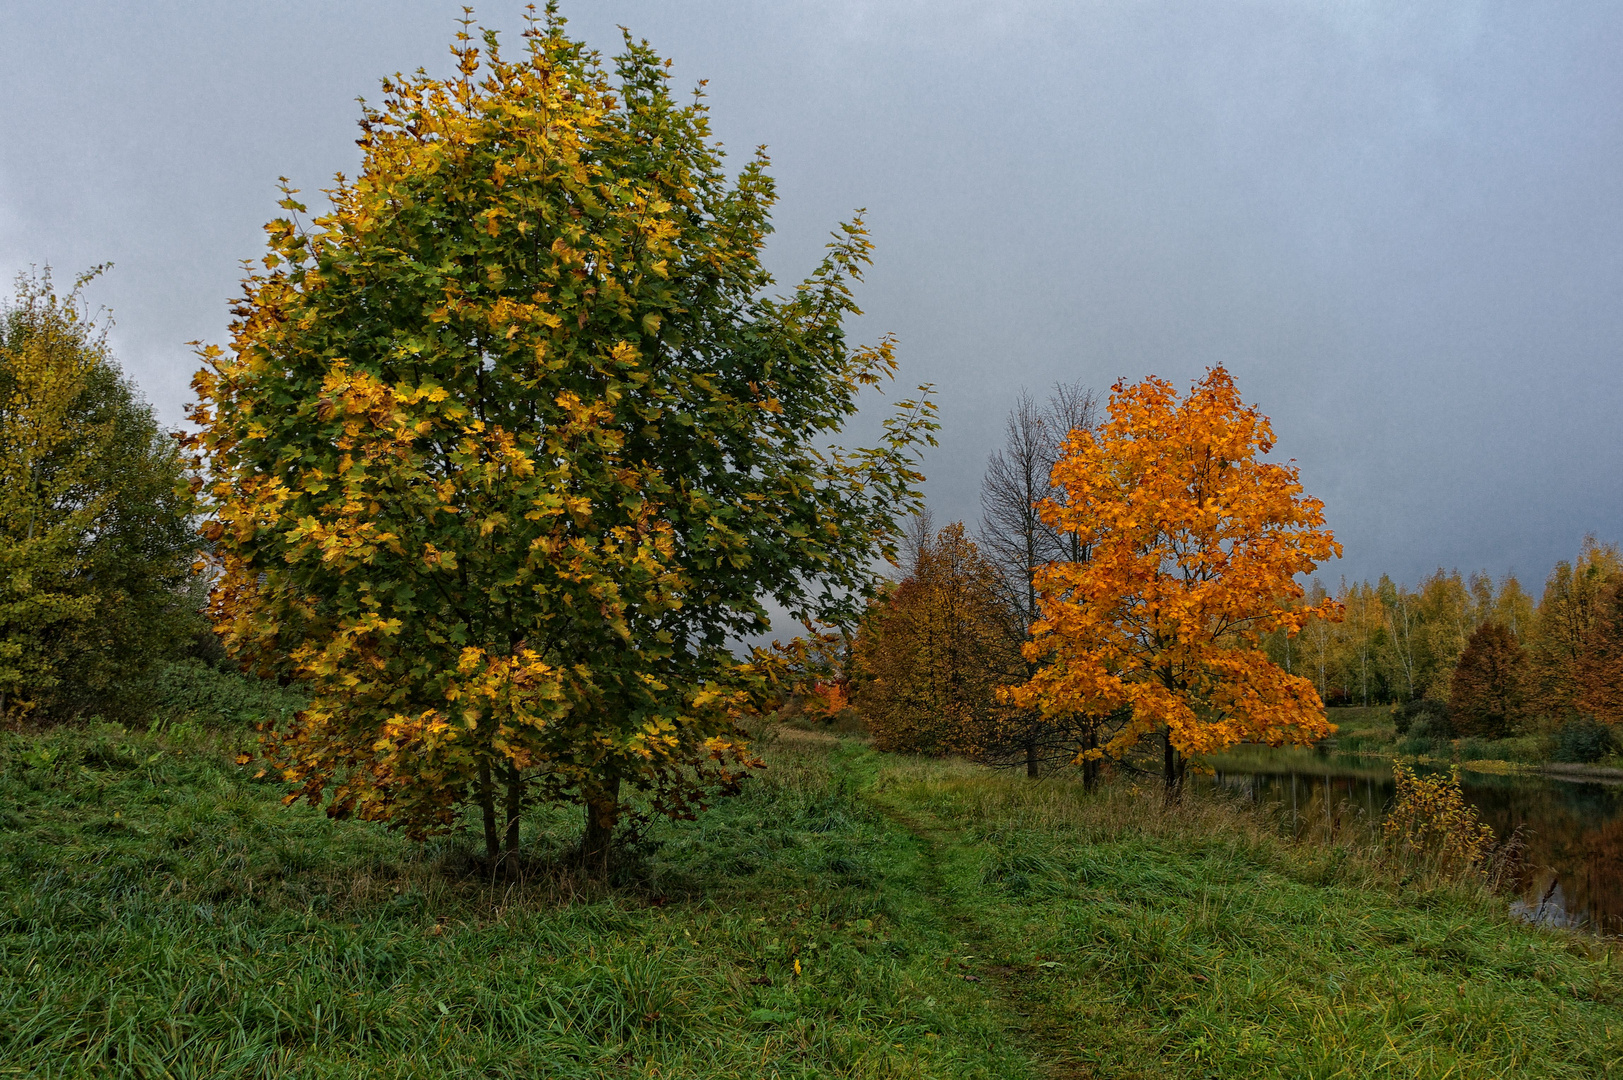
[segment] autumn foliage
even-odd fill
[[[850,690],[854,636],[850,624],[830,624],[804,619],[805,633],[786,642],[774,641],[772,648],[776,665],[774,673],[780,688],[780,700],[776,711],[779,716],[798,715],[818,723],[831,724],[842,718],[851,707]]]
[[[1428,702],[1443,711],[1457,695],[1449,730],[1472,736],[1556,735],[1568,722],[1587,717],[1611,725],[1623,722],[1623,680],[1618,674],[1617,618],[1611,612],[1623,579],[1623,560],[1616,546],[1586,536],[1575,559],[1558,561],[1535,599],[1513,574],[1495,580],[1486,573],[1436,569],[1411,589],[1384,575],[1374,582],[1343,583],[1333,596],[1346,615],[1340,623],[1311,618],[1299,634],[1275,633],[1266,642],[1271,657],[1286,670],[1312,679],[1327,704],[1392,703],[1410,714]],[[1480,650],[1468,650],[1474,635],[1490,622],[1504,629],[1491,653],[1494,664],[1509,663],[1519,670],[1517,691],[1481,689]],[[1304,601],[1311,607],[1332,596],[1315,580]],[[1483,692],[1516,698],[1516,708],[1487,705]],[[1473,720],[1492,713],[1502,720]]]
[[[753,762],[734,719],[767,693],[762,665],[736,660],[727,643],[766,628],[765,600],[808,618],[858,610],[877,555],[893,549],[894,517],[916,504],[913,448],[933,426],[927,401],[901,402],[877,448],[843,453],[826,442],[855,411],[859,391],[892,375],[892,347],[851,348],[841,327],[870,248],[859,222],[844,226],[814,276],[780,299],[759,260],[775,196],[763,156],[728,178],[701,100],[677,104],[660,57],[631,40],[610,71],[551,15],[530,25],[517,60],[500,52],[494,34],[458,36],[456,77],[396,76],[363,115],[361,174],[329,191],[332,209],[308,222],[290,190],[260,271],[246,280],[229,350],[208,349],[197,382],[198,453],[221,575],[211,612],[230,652],[262,673],[304,682],[312,702],[292,725],[270,733],[267,753],[300,798],[422,835],[449,828],[471,803],[494,855],[502,811],[510,853],[527,805],[569,799],[586,805],[585,856],[602,861],[628,784],[669,814],[689,814],[707,791],[730,789]]]
[[[930,754],[956,753],[979,758],[998,745],[1001,707],[997,699],[998,689],[1018,679],[1024,670],[1017,646],[1006,633],[997,569],[982,556],[959,522],[919,541],[906,575],[875,598],[862,622],[854,648],[856,702],[878,749]]]
[[[1554,721],[1579,709],[1595,716],[1623,717],[1623,684],[1604,680],[1608,657],[1614,650],[1616,593],[1623,584],[1623,562],[1615,546],[1599,544],[1593,537],[1587,538],[1576,560],[1559,562],[1550,574],[1534,621],[1530,652],[1533,686],[1531,691],[1537,710]]]
[[[1476,809],[1466,800],[1461,788],[1457,766],[1447,775],[1421,776],[1401,763],[1394,763],[1395,794],[1393,804],[1382,825],[1385,842],[1405,855],[1419,857],[1446,874],[1457,875],[1485,869],[1494,854],[1497,840],[1492,828],[1481,821]]]
[[[1313,607],[1292,603],[1303,594],[1296,579],[1341,550],[1326,528],[1320,502],[1304,495],[1294,466],[1260,460],[1275,442],[1267,419],[1242,402],[1231,376],[1221,367],[1210,370],[1185,398],[1162,379],[1114,386],[1106,419],[1097,429],[1073,431],[1052,476],[1064,496],[1044,503],[1043,515],[1054,527],[1075,534],[1090,551],[1087,560],[1053,562],[1037,575],[1041,613],[1026,654],[1046,665],[1011,695],[1015,703],[1039,707],[1048,715],[1084,712],[1100,715],[1130,708],[1131,718],[1098,753],[1120,755],[1150,734],[1162,733],[1168,788],[1181,782],[1184,755],[1211,754],[1241,740],[1273,744],[1314,741],[1332,731],[1311,681],[1283,671],[1260,649],[1264,634],[1298,630],[1310,617],[1335,618],[1338,607],[1329,599]]]
[[[1529,667],[1525,651],[1508,628],[1498,622],[1485,622],[1473,632],[1455,667],[1449,701],[1449,717],[1456,732],[1461,735],[1500,738],[1515,733],[1522,725],[1527,706]]]
[[[1577,659],[1575,666],[1575,704],[1579,711],[1609,726],[1623,725],[1623,578],[1614,578],[1599,596],[1593,622],[1586,635],[1586,647]]]
[[[48,273],[19,277],[14,303],[0,307],[0,722],[22,716],[65,718],[89,710],[121,720],[141,718],[149,704],[151,674],[191,636],[202,631],[188,587],[197,544],[179,455],[148,407],[124,378],[105,341],[106,326],[85,309],[80,288],[95,272],[84,276],[67,295],[57,295]]]

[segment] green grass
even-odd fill
[[[942,876],[985,956],[1034,1017],[1032,1040],[1060,1070],[1083,1076],[1318,1077],[1594,1077],[1623,1067],[1623,982],[1615,957],[1596,942],[1526,929],[1507,920],[1502,903],[1476,889],[1406,881],[1361,850],[1285,844],[1264,820],[1227,804],[1194,802],[1177,812],[1160,813],[1152,796],[1118,788],[1090,798],[1061,785],[1022,785],[974,775],[959,765],[939,764],[894,771],[881,797],[937,841]]]
[[[1327,710],[1327,717],[1338,729],[1333,737],[1336,749],[1348,752],[1390,748],[1398,738],[1392,722],[1391,706],[1371,706],[1367,707],[1338,707]]]
[[[152,727],[160,731],[176,725],[213,728],[248,728],[259,722],[283,717],[304,706],[304,697],[298,690],[282,688],[273,683],[222,671],[195,658],[168,664],[156,678]]]
[[[1410,757],[1421,756],[1470,762],[1499,762],[1523,765],[1542,764],[1549,760],[1549,740],[1544,736],[1533,734],[1494,740],[1471,737],[1439,742],[1399,737],[1393,724],[1392,707],[1383,705],[1364,707],[1339,707],[1328,710],[1328,718],[1339,727],[1331,745],[1338,752]]]
[[[7,822],[0,844],[0,1074],[51,1076],[653,1076],[1024,1076],[1024,1065],[987,998],[942,965],[953,948],[923,894],[909,884],[917,864],[915,842],[834,777],[840,760],[823,746],[777,748],[771,775],[696,824],[669,828],[657,853],[630,863],[624,885],[600,890],[544,867],[521,883],[488,884],[474,873],[458,839],[420,849],[375,827],[279,806],[278,789],[230,763],[231,741],[215,735],[187,745],[103,728],[0,739]],[[542,816],[527,842],[552,853],[574,838],[575,814]]]
[[[576,835],[575,812],[539,814],[526,838],[538,860],[521,881],[490,883],[475,872],[466,836],[418,847],[377,827],[280,807],[277,788],[231,762],[245,736],[194,719],[146,734],[105,726],[0,736],[0,1075],[190,1077],[468,1077],[1605,1076],[1623,1053],[1623,982],[1612,954],[1585,938],[1516,926],[1480,891],[1403,881],[1354,849],[1291,846],[1253,812],[1215,800],[1164,813],[1155,794],[1119,787],[1091,797],[1065,781],[1029,782],[962,764],[882,757],[855,741],[787,730],[764,751],[771,766],[746,792],[693,822],[661,826],[606,886],[575,879],[556,858]]]

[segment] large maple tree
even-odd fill
[[[1305,495],[1293,464],[1263,460],[1275,443],[1269,420],[1242,401],[1230,373],[1217,366],[1182,397],[1170,383],[1152,376],[1135,385],[1115,384],[1103,424],[1071,432],[1052,475],[1061,497],[1043,502],[1042,515],[1055,528],[1076,535],[1089,551],[1085,561],[1053,561],[1035,576],[1040,610],[1026,654],[1043,665],[1029,682],[1011,692],[1015,702],[1053,716],[1130,710],[1131,719],[1096,754],[1120,755],[1147,737],[1159,735],[1169,793],[1179,792],[1188,756],[1214,753],[1237,742],[1312,742],[1332,731],[1312,682],[1278,668],[1262,649],[1263,636],[1282,629],[1293,634],[1311,617],[1339,618],[1335,600],[1304,606],[1298,578],[1341,550],[1325,525],[1322,502]]]
[[[576,800],[587,808],[582,856],[603,866],[630,785],[667,813],[688,814],[706,791],[732,786],[752,760],[733,718],[763,690],[758,666],[736,660],[729,643],[767,629],[766,598],[800,617],[848,621],[871,586],[876,557],[893,553],[897,518],[917,505],[915,449],[935,425],[925,397],[900,403],[874,448],[844,452],[827,442],[856,410],[859,391],[894,373],[892,344],[853,348],[843,330],[870,246],[859,220],[841,227],[816,273],[782,298],[760,261],[775,192],[762,154],[728,177],[701,98],[674,100],[664,60],[635,40],[607,67],[551,13],[531,23],[515,60],[491,33],[458,35],[455,77],[396,76],[363,115],[361,173],[328,192],[331,208],[307,224],[290,190],[260,271],[246,280],[230,350],[205,349],[195,445],[215,511],[206,529],[221,562],[212,614],[234,656],[309,686],[311,706],[269,739],[268,756],[301,798],[422,835],[454,826],[466,806],[480,811],[488,854],[516,848],[524,808],[541,801]]]

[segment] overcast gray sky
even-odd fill
[[[1623,541],[1623,6],[1615,3],[1110,2],[843,0],[572,0],[563,9],[581,37],[612,51],[622,23],[675,59],[679,82],[707,79],[717,134],[739,154],[767,143],[782,197],[768,263],[787,284],[808,272],[833,224],[864,206],[878,246],[859,335],[898,334],[904,383],[935,382],[944,427],[926,465],[936,519],[976,518],[979,476],[1016,393],[1074,379],[1099,387],[1153,373],[1184,384],[1221,362],[1266,414],[1347,548],[1336,574],[1415,579],[1435,566],[1517,572],[1535,589],[1556,559],[1571,556],[1585,532]],[[355,97],[377,98],[380,76],[421,66],[445,74],[459,6],[434,0],[128,4],[3,0],[0,20],[0,273],[51,263],[63,283],[91,263],[117,264],[90,294],[115,312],[117,353],[166,421],[178,422],[194,363],[187,340],[222,341],[241,260],[257,257],[282,174],[310,193],[357,163]],[[519,4],[484,2],[477,13],[489,26],[516,27]]]

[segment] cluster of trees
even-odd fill
[[[1082,762],[1090,784],[1101,760],[1155,748],[1170,795],[1177,795],[1189,756],[1213,752],[1239,741],[1310,742],[1330,732],[1312,682],[1272,662],[1262,646],[1269,635],[1296,635],[1309,620],[1329,622],[1341,616],[1334,598],[1305,596],[1296,579],[1339,551],[1317,501],[1303,494],[1294,467],[1261,461],[1274,442],[1267,419],[1242,402],[1228,372],[1216,367],[1184,397],[1161,379],[1116,384],[1102,418],[1088,393],[1061,386],[1045,407],[1023,398],[1008,421],[1006,445],[993,458],[983,486],[983,544],[973,542],[961,524],[917,536],[903,577],[874,601],[856,631],[851,694],[882,746],[928,752],[956,751],[992,761],[1023,761],[1034,774],[1041,759]]]
[[[895,407],[876,446],[848,451],[832,445],[865,388],[894,377],[892,343],[853,347],[843,328],[871,248],[859,219],[842,226],[814,275],[780,298],[760,260],[775,194],[763,155],[728,176],[701,99],[678,103],[662,59],[632,38],[608,66],[548,13],[530,22],[517,60],[463,26],[454,77],[397,77],[362,115],[363,167],[313,220],[288,188],[260,270],[245,280],[229,349],[205,348],[184,462],[121,377],[78,299],[26,278],[0,332],[0,716],[129,702],[144,673],[196,627],[195,579],[211,584],[205,610],[228,655],[254,673],[303,686],[310,705],[264,733],[266,763],[309,803],[427,836],[477,814],[490,860],[515,855],[528,808],[568,800],[584,808],[582,860],[603,868],[631,789],[662,813],[685,817],[756,765],[738,720],[795,690],[825,716],[855,703],[884,747],[961,753],[1038,772],[1044,762],[1080,762],[1091,786],[1102,762],[1152,749],[1174,794],[1188,758],[1241,741],[1312,741],[1328,733],[1321,697],[1360,654],[1360,693],[1416,695],[1448,673],[1455,698],[1512,699],[1528,685],[1583,707],[1620,665],[1615,551],[1590,548],[1535,608],[1516,590],[1459,586],[1472,615],[1449,606],[1453,578],[1416,597],[1387,587],[1308,596],[1296,582],[1339,549],[1291,465],[1265,462],[1273,432],[1220,367],[1182,394],[1160,379],[1116,385],[1105,408],[1076,386],[1018,404],[985,479],[980,543],[958,522],[936,531],[923,513],[916,456],[936,428],[927,387]],[[789,648],[735,657],[731,643],[767,629],[770,602],[815,630]],[[883,585],[872,568],[880,557],[905,569]],[[1343,610],[1388,636],[1341,628]]]
[[[1436,571],[1412,591],[1383,576],[1378,583],[1343,584],[1333,598],[1345,614],[1339,622],[1311,618],[1298,636],[1271,635],[1266,645],[1276,664],[1311,679],[1325,701],[1335,704],[1405,704],[1404,720],[1424,715],[1435,732],[1495,738],[1558,725],[1577,715],[1610,725],[1623,722],[1623,619],[1620,615],[1623,565],[1617,548],[1588,537],[1574,560],[1557,563],[1536,603],[1513,575],[1496,583],[1486,575]],[[1307,601],[1325,599],[1325,588],[1315,582]]]
[[[106,343],[106,324],[84,308],[81,289],[93,274],[82,276],[66,297],[57,295],[48,272],[18,277],[14,299],[0,311],[0,645],[0,722],[68,718],[89,712],[121,720],[139,714],[157,666],[206,631],[199,612],[202,598],[190,575],[197,545],[186,481],[174,441],[161,432],[151,410],[124,378]]]
[[[1106,420],[1084,388],[1061,385],[1046,404],[1023,396],[1008,419],[1005,445],[994,454],[983,482],[983,514],[977,542],[959,522],[935,532],[923,518],[900,570],[857,625],[843,680],[881,748],[968,755],[993,764],[1054,765],[1081,761],[1091,784],[1100,759],[1159,745],[1170,784],[1181,770],[1178,754],[1214,749],[1240,739],[1305,741],[1326,734],[1322,704],[1397,704],[1399,732],[1431,737],[1499,737],[1623,723],[1623,562],[1616,547],[1588,538],[1575,560],[1557,564],[1536,603],[1516,579],[1438,571],[1412,590],[1384,578],[1329,592],[1316,580],[1304,591],[1292,579],[1335,550],[1312,500],[1301,499],[1292,473],[1242,480],[1264,438],[1213,454],[1211,440],[1261,420],[1247,414],[1219,369],[1182,402],[1156,381],[1115,390]],[[1227,650],[1223,666],[1202,671],[1201,647]],[[1230,486],[1221,495],[1202,471],[1215,459]],[[1247,548],[1284,560],[1271,565],[1243,565]],[[1223,395],[1221,404],[1194,409],[1196,400]]]
[[[928,513],[915,518],[899,580],[887,583],[859,623],[846,676],[852,687],[851,697],[881,749],[960,754],[991,763],[1021,765],[1034,777],[1042,766],[1072,761],[1080,748],[1097,748],[1112,718],[1073,712],[1044,717],[1039,710],[1011,707],[999,693],[1032,677],[1038,665],[1024,656],[1030,628],[1040,616],[1036,575],[1051,561],[1085,556],[1085,540],[1075,532],[1044,520],[1039,507],[1059,493],[1051,477],[1069,431],[1094,427],[1098,409],[1093,395],[1082,387],[1062,384],[1045,404],[1023,394],[1007,420],[1005,445],[992,456],[983,485],[981,543],[959,522],[936,531]],[[1085,779],[1091,786],[1098,774],[1097,758],[1084,760]]]

